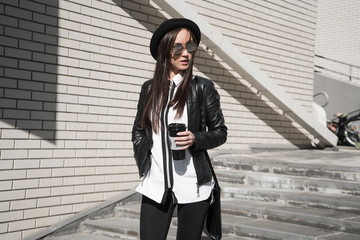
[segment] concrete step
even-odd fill
[[[246,237],[242,237],[234,235],[232,235],[226,234],[222,236],[222,240],[257,240],[254,238]],[[212,240],[212,239],[208,237],[204,237],[200,240]]]
[[[347,240],[360,239],[360,159],[356,154],[338,153],[331,152],[332,158],[328,158],[326,150],[319,155],[319,151],[286,151],[280,154],[268,152],[245,154],[230,154],[214,156],[213,160],[222,191],[223,240],[252,240],[256,239],[277,240],[283,239],[290,240]],[[84,221],[80,224],[79,233],[57,237],[51,240],[80,240],[117,239],[132,240],[139,239],[139,227],[140,203],[134,204],[113,206],[112,217],[107,218],[100,214],[97,219]],[[167,240],[175,240],[177,220],[173,218]],[[205,234],[201,240],[210,240]]]
[[[228,224],[227,228],[232,227],[235,235],[241,236],[245,236],[254,238],[258,239],[275,240],[285,239],[288,240],[331,240],[358,240],[360,236],[358,235],[333,231],[325,229],[311,227],[288,223],[280,223],[276,221],[263,220],[259,219],[246,219],[236,216],[230,215],[224,218],[229,220],[225,222],[231,222],[230,227]]]
[[[128,218],[112,217],[113,218],[108,218],[88,221],[84,222],[82,228],[82,232],[89,234],[100,236],[104,236],[111,239],[115,239],[134,240],[140,239],[139,234],[139,219],[132,218]],[[250,240],[253,238],[241,237],[237,236],[233,234],[228,234],[224,233],[223,240]],[[167,240],[176,240],[176,227],[172,224],[169,229]],[[204,234],[200,240],[212,240]],[[52,239],[55,240],[61,240],[59,239]],[[70,239],[74,240],[76,239],[69,238]],[[66,239],[60,239],[63,240],[68,240]]]
[[[298,151],[268,152],[233,154],[221,154],[212,158],[213,163],[216,168],[239,170],[268,173],[296,176],[302,176],[315,178],[330,179],[349,181],[360,182],[360,157],[352,152],[344,152],[304,150],[300,150]]]
[[[102,236],[89,234],[83,233],[74,233],[76,234],[71,234],[60,236],[55,237],[47,238],[47,240],[113,240],[113,238],[110,238]]]
[[[297,224],[307,226],[352,233],[360,234],[360,215],[351,213],[347,213],[325,209],[318,209],[296,206],[280,206],[275,204],[229,199],[222,199],[222,213],[226,215],[243,216],[258,219],[263,219]]]
[[[244,217],[224,214],[223,217],[224,220],[223,227],[226,232],[223,236],[222,240],[248,240],[263,239],[272,240],[281,239],[304,240],[357,240],[359,239],[359,235],[350,234],[334,231],[286,223],[280,223],[275,221],[261,220]],[[111,218],[88,221],[86,233],[78,233],[49,238],[49,240],[106,240],[115,239],[130,240],[139,239],[137,227],[138,221],[133,219]],[[171,226],[167,240],[175,240],[176,229]],[[200,240],[211,240],[208,236],[203,236]]]
[[[264,219],[298,224],[301,225],[321,228],[352,233],[360,234],[360,215],[352,213],[335,211],[334,210],[295,206],[285,206],[272,203],[248,201],[236,199],[230,199],[222,198],[222,213],[225,215],[231,215],[249,217],[259,219]],[[138,219],[140,211],[140,205],[132,205],[128,206],[118,206],[115,211],[117,217],[134,219]],[[232,233],[232,232],[224,228],[224,233]],[[176,226],[176,217],[173,221],[173,226]],[[223,219],[224,226],[226,226],[226,219]]]
[[[48,238],[50,240],[108,240],[119,239],[124,240],[128,238],[113,238],[105,237],[100,235],[88,234],[80,233],[76,233],[74,234],[70,234],[56,237]],[[234,235],[225,234],[224,236],[223,234],[222,240],[257,240],[254,238],[246,237],[242,237]],[[169,236],[167,240],[176,240],[176,236]],[[200,239],[203,240],[212,240],[211,238],[204,236]]]
[[[297,192],[289,190],[264,188],[260,187],[246,186],[238,184],[230,184],[221,182],[220,185],[222,189],[222,194],[223,198],[231,198],[252,201],[267,202],[290,206],[301,206],[317,208],[329,209],[351,213],[360,214],[360,197],[352,196],[346,196],[346,197],[334,195],[309,192]]]
[[[82,223],[81,232],[89,234],[97,235],[112,238],[131,240],[135,240],[139,239],[139,219],[132,219],[124,218],[112,217],[108,218],[93,220],[88,220]]]
[[[114,210],[114,216],[116,217],[134,219],[139,219],[140,217],[140,209],[141,205],[139,204],[134,204],[130,205],[122,206],[117,206]]]
[[[314,192],[347,196],[360,196],[360,182],[316,178],[304,176],[295,176],[279,174],[248,171],[243,170],[243,171],[227,169],[216,169],[217,176],[218,180],[222,182],[242,184],[259,187],[269,188],[290,190],[310,192]]]

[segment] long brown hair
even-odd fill
[[[151,123],[155,133],[157,133],[159,129],[159,123],[161,111],[167,104],[170,84],[169,77],[171,66],[170,59],[171,61],[171,50],[177,35],[183,28],[177,28],[167,33],[162,39],[159,44],[156,63],[153,78],[151,81],[151,86],[148,93],[143,114],[141,120],[141,126],[145,128],[147,123]],[[192,76],[193,62],[195,53],[192,53],[193,55],[188,67],[184,72],[183,79],[173,99],[169,104],[170,108],[172,105],[174,109],[177,110],[176,117],[180,117],[182,114],[188,98]],[[196,41],[196,40],[192,32],[188,30],[190,32],[192,41]]]

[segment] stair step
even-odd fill
[[[341,212],[327,209],[323,209],[295,206],[285,206],[263,202],[258,202],[235,199],[230,199],[222,198],[222,211],[224,215],[232,214],[238,216],[257,218],[295,223],[315,227],[320,227],[322,228],[360,234],[360,216],[356,214],[347,212]],[[135,205],[125,206],[120,206],[116,208],[116,215],[114,216],[133,219],[138,219],[140,212],[140,204]],[[176,219],[175,217],[173,225],[176,225]],[[222,220],[225,224],[225,219]],[[228,232],[225,229],[224,232]]]
[[[87,234],[81,233],[77,233],[75,234],[71,234],[55,237],[49,238],[46,240],[109,240],[120,239],[118,238],[112,238],[106,237],[99,235]],[[224,234],[222,238],[222,240],[258,240],[258,239],[247,237],[243,237],[232,235]],[[200,240],[213,240],[209,237],[203,236]],[[166,239],[169,240],[176,240],[176,236],[170,236]],[[128,239],[126,238],[119,238],[122,240]]]
[[[281,223],[274,221],[253,219],[246,217],[224,214],[223,217],[223,222],[224,240],[236,239],[236,240],[257,238],[280,239],[299,239],[303,240],[308,239],[316,239],[315,237],[326,235],[328,237],[330,236],[334,237],[341,236],[345,239],[358,239],[360,235],[356,235],[357,238],[349,238],[356,236],[351,234],[347,234],[330,230],[287,223]],[[104,219],[88,221],[84,223],[85,227],[84,232],[93,234],[95,240],[97,240],[96,235],[104,239],[113,238],[117,238],[129,240],[139,239],[138,220],[133,219],[113,218],[108,218]],[[175,240],[176,231],[176,227],[170,227],[168,240]],[[66,236],[62,236],[62,238],[54,238],[57,240],[66,240],[70,239],[75,240],[84,240],[87,238],[63,238]],[[202,240],[211,240],[208,238],[203,236]],[[334,239],[332,238],[321,238],[324,239]],[[336,239],[342,239],[340,238],[333,238]],[[239,236],[234,236],[235,234]]]
[[[360,216],[350,212],[344,212],[327,209],[312,208],[297,206],[286,206],[273,203],[248,201],[239,199],[232,199],[222,198],[222,210],[223,214],[232,214],[256,218],[260,218],[279,221],[296,223],[304,225],[321,227],[334,230],[339,230],[354,233],[360,233]],[[140,204],[135,205],[121,206],[116,207],[115,212],[116,212],[115,216],[118,217],[134,219],[139,219],[140,211]],[[176,219],[175,217],[173,225],[176,225]]]
[[[139,219],[120,218],[116,217],[111,217],[113,218],[108,218],[88,221],[84,222],[82,227],[82,231],[88,234],[99,237],[104,236],[104,239],[113,239],[132,240],[139,239]],[[253,238],[250,238],[235,236],[232,234],[227,234],[225,233],[222,239],[227,240],[250,240]],[[176,240],[176,227],[172,224],[169,229],[167,240]],[[202,240],[211,240],[208,236],[203,235]],[[66,238],[62,239],[54,238],[53,240],[69,240],[72,238]],[[78,240],[83,240],[82,238]]]
[[[360,214],[360,197],[350,196],[345,197],[327,194],[323,194],[310,192],[296,192],[288,190],[278,189],[271,189],[258,187],[246,186],[238,184],[220,183],[222,190],[222,194],[224,198],[231,198],[254,201],[267,202],[276,203],[284,205],[294,205],[311,207],[329,209],[347,212]]]
[[[352,240],[359,239],[359,235],[348,234],[329,230],[310,227],[287,223],[280,223],[276,221],[254,219],[248,217],[223,214],[223,231],[224,233],[223,240],[243,240],[260,239],[278,239],[321,240]],[[82,228],[84,233],[80,233],[50,238],[49,240],[106,240],[115,239],[132,240],[139,239],[138,219],[115,218],[108,218],[88,221],[84,222]],[[237,208],[235,206],[242,207],[241,201],[234,201],[226,200],[223,203],[223,209]],[[176,227],[170,227],[169,234],[167,240],[176,240]],[[201,240],[210,240],[210,238],[204,236]],[[268,207],[272,206],[268,204]]]
[[[320,240],[318,239],[327,240],[333,239],[352,240],[359,239],[359,235],[350,234],[323,229],[306,226],[299,225],[288,223],[283,223],[279,224],[279,222],[266,220],[253,220],[236,222],[236,216],[232,216],[233,220],[234,233],[238,235],[249,236],[254,238],[267,239],[280,239],[303,240]]]
[[[360,182],[352,182],[340,180],[325,179],[304,177],[302,176],[292,176],[279,174],[265,173],[254,172],[246,171],[240,171],[225,169],[216,169],[217,179],[222,182],[242,184],[247,185],[268,188],[285,189],[290,190],[314,192],[350,196],[360,196]]]
[[[215,168],[222,168],[238,170],[245,170],[259,172],[275,173],[279,174],[297,176],[303,176],[326,179],[335,179],[340,180],[360,182],[360,160],[355,154],[347,152],[322,151],[306,150],[300,150],[298,151],[284,151],[280,153],[267,152],[255,153],[231,154],[219,155],[212,158],[213,163]]]
[[[257,240],[254,238],[244,237],[232,235],[226,235],[226,234],[222,236],[222,240]],[[210,238],[204,238],[204,237],[200,240],[213,240]]]
[[[72,234],[60,236],[48,238],[45,239],[49,240],[113,240],[113,238],[110,238],[102,236],[95,235],[83,233],[75,233],[77,234]]]
[[[95,220],[88,220],[82,223],[82,232],[90,234],[108,237],[113,238],[117,238],[129,240],[135,240],[139,239],[139,219],[127,219],[123,218],[111,217],[112,218],[107,218]]]
[[[331,230],[344,231],[350,233],[356,233],[360,234],[360,217],[356,214],[335,211],[324,209],[318,209],[295,206],[281,206],[273,204],[247,201],[230,199],[222,199],[222,211],[224,215],[230,215],[252,217],[252,218],[263,219],[285,222],[314,227],[323,228]]]
[[[215,168],[222,190],[222,212],[223,240],[253,240],[257,239],[270,240],[290,239],[295,240],[351,240],[360,239],[360,159],[356,154],[343,152],[336,153],[330,152],[332,157],[328,158],[328,151],[305,151],[287,151],[280,153],[266,152],[246,154],[231,154],[214,156],[213,160]],[[139,239],[139,228],[140,204],[138,200],[136,204],[112,206],[113,214],[109,219],[99,213],[97,220],[84,220],[77,231],[83,232],[46,239],[57,240],[108,240],[112,239],[135,240]],[[167,240],[176,240],[176,230],[177,220],[175,216],[169,230]],[[212,240],[204,235],[201,240]],[[334,153],[338,158],[334,158]]]
[[[335,234],[327,236],[318,237],[316,240],[359,240],[359,235],[350,234],[344,233],[337,233],[339,234]]]
[[[130,205],[122,206],[117,206],[114,210],[114,216],[117,217],[127,218],[134,219],[139,219],[140,217],[140,210],[141,204],[134,204]]]

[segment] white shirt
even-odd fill
[[[212,187],[212,181],[200,186],[197,185],[197,179],[192,157],[188,149],[186,149],[186,156],[184,160],[169,160],[168,153],[166,159],[166,169],[168,173],[165,180],[164,173],[165,173],[162,143],[162,131],[158,131],[157,135],[153,130],[152,134],[153,146],[151,150],[151,167],[141,182],[135,190],[160,204],[165,191],[165,182],[168,181],[168,187],[170,184],[171,174],[173,179],[173,183],[172,190],[177,200],[177,203],[181,204],[202,201],[208,199],[211,193]],[[176,112],[173,108],[169,108],[168,117],[168,123],[184,123],[187,127],[188,123],[187,103],[185,105],[183,113],[179,118],[175,118]],[[175,87],[174,96],[183,78],[181,75],[177,74],[174,78]],[[166,139],[165,144],[167,150],[168,138],[168,134],[166,129],[165,131]],[[172,174],[169,173],[170,163],[172,166]]]

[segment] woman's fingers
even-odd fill
[[[181,148],[182,150],[187,148],[193,145],[195,137],[191,131],[182,131],[184,132],[179,132],[177,135],[179,136],[175,138],[175,141],[177,145],[182,146]]]

